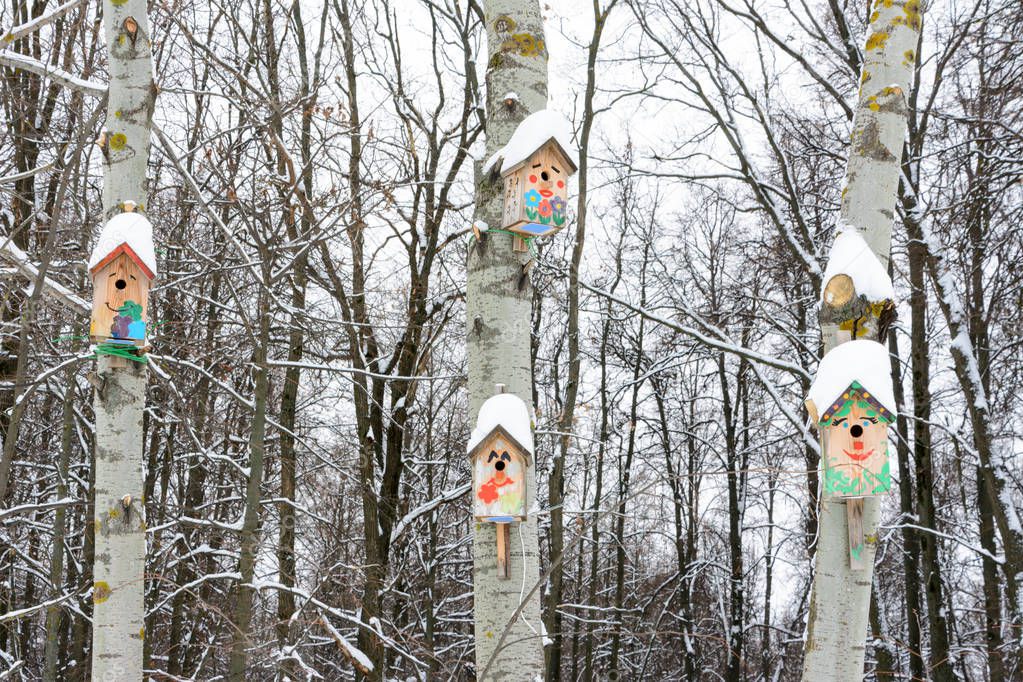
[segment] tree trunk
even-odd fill
[[[144,602],[144,573],[146,552],[143,461],[143,418],[147,370],[143,363],[100,355],[97,371],[103,387],[96,391],[94,514],[95,551],[93,568],[94,592],[92,675],[93,680],[141,680],[143,676]],[[109,52],[109,88],[104,151],[103,218],[108,219],[121,211],[126,201],[134,202],[142,212],[147,206],[146,178],[152,119],[156,95],[146,1],[128,0],[122,3],[105,3],[103,13],[104,33]]]
[[[77,389],[73,369],[66,373],[66,393],[64,398],[61,431],[60,455],[56,475],[56,495],[58,500],[68,498],[68,473],[74,433],[74,400]],[[51,599],[59,597],[63,592],[63,581],[67,507],[62,506],[56,509],[54,519],[54,531],[51,555],[50,571]],[[64,606],[54,605],[47,609],[43,678],[45,682],[56,682],[57,673],[60,638],[59,627]]]
[[[858,105],[854,113],[852,142],[849,153],[841,205],[842,220],[859,232],[885,267],[889,260],[892,220],[901,172],[902,149],[907,127],[907,98],[913,79],[921,20],[918,3],[911,0],[895,0],[889,5],[879,4],[872,13],[865,49]],[[852,571],[848,559],[846,502],[822,499],[815,571],[804,651],[803,681],[808,682],[825,679],[849,681],[862,679],[870,597],[881,500],[867,497],[863,505],[863,527],[866,540],[863,559],[867,569]],[[825,353],[839,343],[837,325],[827,325],[823,330]]]
[[[254,593],[253,584],[259,542],[261,498],[265,450],[266,413],[269,388],[268,368],[266,364],[270,332],[270,311],[269,294],[261,290],[257,321],[259,326],[253,368],[254,376],[254,411],[249,441],[249,460],[238,572],[240,576],[234,587],[234,605],[231,617],[233,636],[228,678],[232,682],[243,682],[246,678],[247,650],[252,644],[250,637]]]
[[[466,293],[470,423],[497,383],[505,384],[508,391],[531,403],[532,367],[530,357],[531,283],[523,268],[530,256],[514,253],[510,235],[491,232],[481,242],[470,245],[467,258],[468,275]],[[543,677],[544,669],[539,592],[524,606],[519,619],[509,622],[520,603],[520,594],[539,580],[539,555],[536,513],[537,505],[536,466],[530,466],[526,475],[528,518],[514,526],[509,554],[510,580],[498,578],[496,524],[474,523],[474,609],[477,676],[490,680],[530,680]],[[483,4],[488,49],[486,144],[488,156],[506,144],[518,123],[529,114],[547,107],[546,48],[536,49],[544,34],[538,3],[534,0],[486,0]],[[481,177],[477,185],[476,217],[490,226],[500,227],[502,212],[501,180]],[[509,32],[531,35],[534,49],[518,48]],[[508,106],[503,99],[508,92],[518,93]],[[500,649],[496,646],[507,628],[508,632]]]

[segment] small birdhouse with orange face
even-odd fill
[[[832,350],[822,359],[806,405],[822,437],[824,492],[828,497],[869,497],[887,492],[892,487],[888,451],[888,427],[895,419],[896,409],[890,376],[890,362],[885,347],[872,340],[857,340],[841,344]]]
[[[111,343],[144,347],[146,342],[149,288],[156,274],[156,262],[152,236],[152,224],[142,215],[131,211],[114,216],[104,225],[89,262],[89,270],[93,280],[94,296],[89,337],[95,343]]]
[[[553,234],[567,225],[568,178],[577,171],[576,153],[571,141],[571,127],[562,116],[544,109],[528,117],[519,125],[508,144],[488,161],[487,168],[499,169],[503,182],[503,211],[502,228],[525,237],[533,237]]]
[[[499,393],[486,401],[482,406],[467,449],[472,468],[473,509],[477,520],[505,523],[526,518],[526,471],[533,456],[532,433],[527,408],[524,402],[513,394]]]

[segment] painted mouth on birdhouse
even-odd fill
[[[872,449],[864,453],[853,452],[853,453],[843,449],[842,452],[851,459],[855,461],[863,461],[870,457],[875,451]]]
[[[549,198],[553,196],[554,192],[548,189],[540,189],[539,191],[542,196],[546,198]]]

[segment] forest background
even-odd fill
[[[369,625],[385,636],[388,677],[471,678],[473,653],[464,293],[474,185],[484,137],[482,23],[477,3],[448,0],[281,2],[155,2],[150,8],[158,97],[147,212],[155,227],[161,274],[153,292],[149,392],[144,424],[148,529],[146,667],[156,679],[209,679],[226,672],[251,450],[266,453],[259,499],[257,594],[249,667],[255,678],[346,679],[356,674],[358,640]],[[581,375],[564,452],[569,262],[579,222],[535,248],[532,332],[542,568],[551,567],[551,538],[561,533],[565,556],[543,593],[545,649],[562,678],[786,680],[798,677],[813,566],[818,450],[801,405],[821,349],[816,313],[823,266],[835,227],[869,3],[730,0],[555,1],[542,4],[546,37],[512,48],[550,61],[550,104],[588,135],[585,251],[580,274]],[[1016,0],[927,3],[893,236],[891,268],[900,304],[889,346],[901,415],[892,439],[898,489],[884,502],[866,656],[871,679],[937,679],[945,668],[964,680],[1011,680],[1020,674],[1018,595],[996,527],[1018,525],[1023,498],[1023,411],[1018,402],[1023,340],[1023,18]],[[89,667],[92,413],[86,263],[101,217],[100,132],[106,57],[95,3],[73,3],[69,11],[0,49],[4,125],[0,130],[0,436],[0,678],[38,679],[49,655],[60,679],[79,679]],[[386,580],[377,612],[364,609],[366,544],[385,562]],[[53,2],[12,0],[0,9],[4,32],[54,10]],[[982,465],[1007,474],[1001,497],[986,491]],[[377,524],[363,523],[366,488],[376,505]],[[44,266],[49,284],[36,299],[32,282]],[[269,369],[266,391],[253,379],[257,365]]]

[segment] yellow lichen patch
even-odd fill
[[[876,22],[880,15],[881,14],[877,11],[873,11],[869,19],[870,23]]]
[[[903,64],[908,66],[914,62],[915,58],[915,51],[911,49],[904,52],[904,59]]]
[[[107,582],[103,581],[98,581],[94,583],[93,601],[96,605],[104,602],[111,596],[111,590]]]
[[[122,111],[120,110],[116,110],[114,114],[116,118],[121,118],[122,116]]]
[[[540,56],[545,53],[545,43],[543,39],[528,33],[517,33],[511,35],[509,40],[505,40],[502,44],[501,51],[508,51],[517,52],[522,56],[531,57]]]
[[[146,628],[142,627],[139,632],[139,639],[144,640],[145,636],[145,629]]]
[[[494,633],[493,632],[488,630],[488,631],[485,632],[485,636],[489,639],[491,639],[494,637]]]
[[[903,9],[905,16],[905,23],[915,30],[919,30],[921,26],[920,5],[919,0],[908,0],[904,6]]]
[[[865,49],[869,51],[883,48],[889,37],[889,33],[882,31],[878,31],[869,36],[866,42]]]
[[[126,146],[127,140],[126,136],[122,133],[116,133],[109,138],[109,145],[110,149],[117,151],[122,149]]]
[[[861,85],[866,83],[870,78],[870,74],[868,71],[864,70],[861,75]]]
[[[119,518],[120,514],[119,510],[115,508],[113,508],[108,511],[108,517],[112,519],[114,519]]]
[[[111,4],[115,6],[120,6],[126,3],[128,1],[126,0],[111,0]]]

